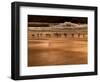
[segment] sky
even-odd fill
[[[69,16],[64,17],[60,16],[48,16],[34,15],[28,15],[28,22],[39,22],[52,23],[63,23],[67,21],[67,22],[78,23],[82,23],[85,24],[83,23],[87,24],[87,17],[67,17]]]

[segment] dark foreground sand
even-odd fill
[[[89,63],[87,61],[87,40],[85,39],[74,39],[76,38],[72,39],[73,38],[67,39],[63,39],[63,38],[61,39],[56,39],[40,40],[29,40],[28,43],[28,66],[38,66],[53,65],[68,65],[72,64],[70,65],[81,64],[85,64]]]

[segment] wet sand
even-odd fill
[[[87,41],[86,39],[68,38],[63,38],[57,39],[51,38],[53,39],[35,40],[29,40],[28,43],[28,66],[43,66],[48,65],[46,66],[51,65],[70,65],[81,64],[85,64],[89,63],[87,61]]]

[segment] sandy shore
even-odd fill
[[[63,38],[61,39],[56,39],[40,40],[29,40],[28,43],[28,66],[37,66],[52,65],[70,65],[74,64],[72,65],[77,64],[85,64],[89,63],[87,61],[87,40],[85,39],[75,39],[77,38],[71,39],[72,38],[68,39]]]

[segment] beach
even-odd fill
[[[40,39],[40,40],[38,39],[28,40],[28,66],[44,66],[59,65],[71,65],[82,64],[86,64],[88,63],[87,56],[88,58],[87,51],[87,39],[85,38],[52,38],[50,39]]]

